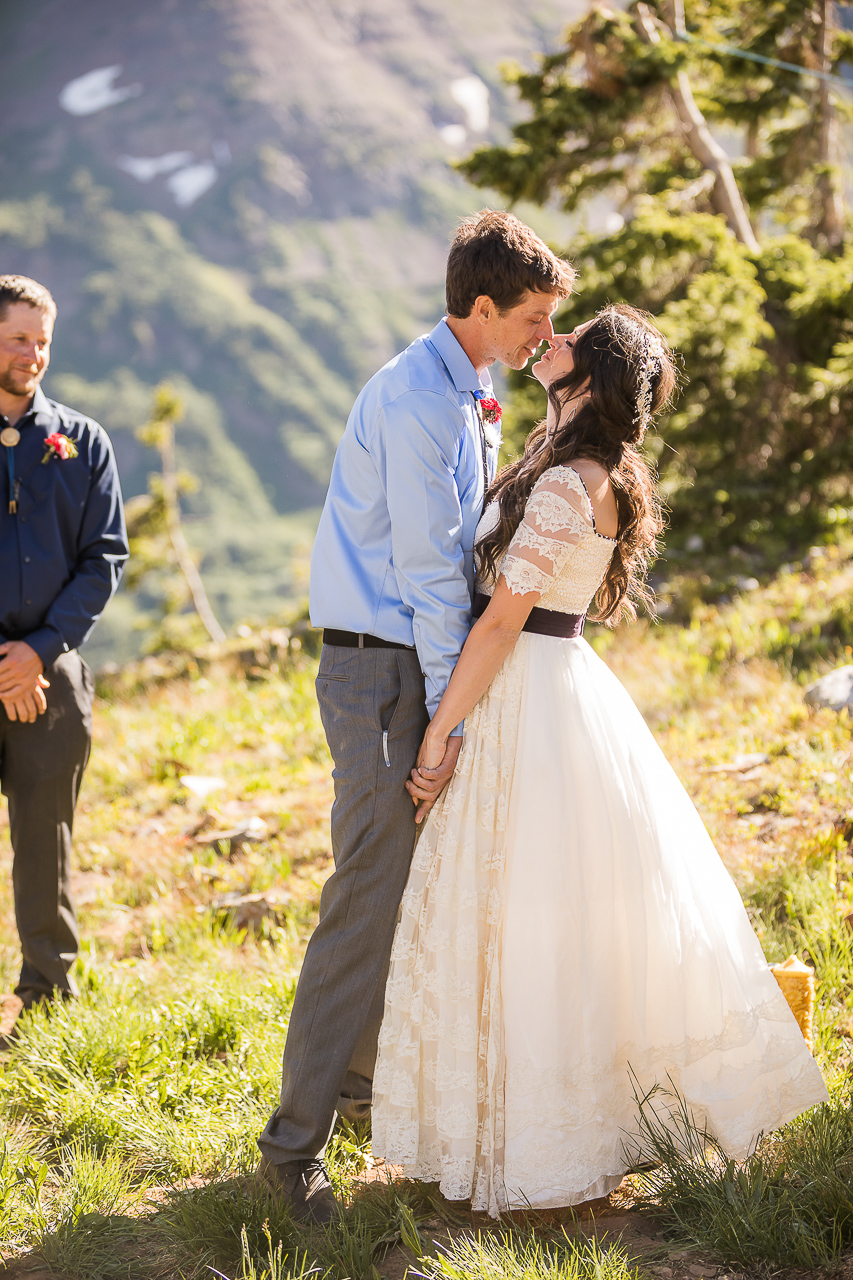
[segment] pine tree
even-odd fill
[[[675,412],[651,446],[655,450],[671,513],[670,548],[700,532],[720,547],[738,545],[777,562],[853,521],[849,476],[853,457],[853,248],[844,213],[838,138],[851,95],[834,79],[853,56],[853,36],[840,28],[830,0],[691,0],[686,16],[681,0],[660,0],[615,12],[599,4],[567,31],[563,48],[541,60],[536,72],[510,72],[530,112],[507,147],[481,148],[460,166],[468,178],[515,201],[558,202],[567,211],[586,211],[588,231],[566,250],[580,268],[581,286],[558,318],[564,331],[612,300],[648,308],[683,357],[687,383]],[[517,446],[544,405],[528,379],[516,378],[513,406]],[[610,201],[609,231],[594,196]],[[797,67],[792,71],[760,60],[767,58]]]

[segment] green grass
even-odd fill
[[[426,1280],[632,1280],[641,1273],[632,1265],[626,1251],[618,1247],[603,1248],[593,1240],[579,1245],[564,1233],[561,1238],[545,1241],[532,1237],[519,1239],[508,1233],[460,1237],[435,1257],[423,1259],[423,1270],[414,1272]]]
[[[430,1280],[624,1279],[643,1272],[630,1240],[590,1243],[567,1216],[517,1215],[496,1226],[442,1200],[435,1188],[391,1181],[372,1172],[367,1134],[343,1127],[329,1150],[332,1181],[346,1208],[339,1227],[307,1233],[253,1181],[257,1136],[278,1096],[281,1052],[298,971],[331,861],[329,851],[330,768],[313,696],[314,659],[303,649],[285,655],[262,637],[250,638],[253,656],[212,665],[201,657],[151,660],[104,683],[98,705],[95,748],[78,814],[75,883],[85,947],[76,968],[80,1001],[32,1013],[0,1073],[0,1255],[9,1263],[35,1255],[68,1280],[211,1280],[275,1280],[312,1275],[333,1280],[420,1277]],[[804,707],[801,683],[808,671],[769,651],[766,625],[807,593],[808,575],[792,574],[719,610],[701,606],[694,627],[640,625],[594,641],[637,701],[699,807],[740,890],[769,960],[797,952],[817,967],[815,1048],[832,1100],[765,1139],[751,1158],[734,1167],[699,1134],[686,1155],[658,1134],[658,1169],[633,1176],[619,1196],[619,1208],[654,1214],[667,1234],[650,1264],[685,1249],[741,1270],[834,1267],[853,1246],[853,1100],[847,1083],[851,1068],[853,935],[842,920],[853,905],[851,746],[848,717]],[[238,927],[216,900],[232,892],[274,894],[283,907],[255,933]],[[0,877],[0,977],[6,990],[15,982],[18,957],[8,874]],[[253,816],[267,823],[263,838],[233,854],[204,838]],[[825,571],[818,608],[831,612],[851,570],[843,561]],[[769,760],[752,774],[705,772],[743,752],[765,752]],[[223,779],[203,807],[179,782],[185,772]]]
[[[698,1245],[728,1266],[759,1269],[770,1265],[805,1268],[832,1267],[853,1242],[853,1108],[849,1082],[837,1076],[830,1078],[831,1099],[763,1140],[746,1161],[731,1162],[707,1135],[690,1130],[690,1116],[682,1115],[680,1145],[644,1108],[646,1149],[660,1162],[652,1172],[636,1176],[635,1203],[663,1214],[681,1243]]]

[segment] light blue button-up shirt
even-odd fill
[[[338,449],[311,560],[310,612],[313,625],[369,634],[416,648],[425,679],[428,711],[433,716],[469,632],[473,575],[473,543],[485,493],[481,431],[474,391],[493,395],[488,371],[479,376],[443,318],[429,335],[419,338],[371,378],[357,398]],[[490,484],[496,470],[500,436],[492,427],[486,453]]]

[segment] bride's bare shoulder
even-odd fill
[[[602,499],[610,488],[609,476],[606,468],[596,461],[585,458],[577,458],[572,460],[571,467],[580,475],[585,487],[593,499],[597,496]]]

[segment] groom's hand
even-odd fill
[[[25,641],[11,641],[0,644],[0,698],[14,700],[31,695],[35,688],[39,686],[39,678],[44,670],[41,658]]]
[[[433,769],[420,765],[412,770],[411,778],[405,785],[417,808],[416,815],[416,823],[422,822],[451,778],[456,766],[462,743],[462,736],[454,736],[448,738],[444,755],[439,764]]]

